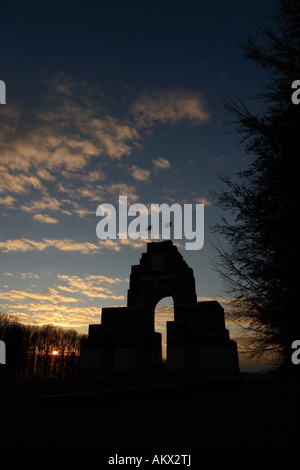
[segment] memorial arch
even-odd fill
[[[225,326],[224,311],[221,305],[216,301],[198,302],[193,271],[187,264],[171,240],[147,243],[147,252],[142,254],[139,264],[131,267],[129,288],[127,294],[127,307],[119,307],[103,308],[101,325],[90,325],[88,337],[82,344],[80,362],[80,372],[84,374],[111,375],[109,376],[132,375],[162,368],[162,342],[161,333],[155,331],[155,307],[161,299],[172,296],[174,304],[174,321],[168,321],[166,331],[167,351],[166,372],[171,375],[186,376],[201,376],[207,374],[235,374],[239,372],[237,349],[236,343],[229,338],[229,333]]]

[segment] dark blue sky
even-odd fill
[[[220,1],[215,2],[189,1],[138,2],[134,1],[89,1],[19,2],[13,1],[1,3],[1,73],[7,82],[18,85],[18,93],[25,83],[30,95],[30,84],[36,85],[43,74],[50,76],[56,73],[64,72],[110,91],[118,92],[121,87],[128,87],[135,94],[150,88],[173,87],[197,88],[205,91],[209,98],[220,94],[221,82],[227,81],[226,94],[245,93],[244,81],[251,88],[251,78],[255,79],[256,73],[251,65],[240,59],[239,42],[247,39],[248,34],[256,34],[260,25],[264,26],[270,23],[270,15],[276,10],[277,2],[273,0],[259,1]],[[10,86],[9,93],[14,94]]]
[[[221,213],[210,196],[210,191],[220,187],[218,173],[231,175],[247,165],[247,160],[238,144],[239,136],[227,133],[228,129],[224,122],[230,118],[223,105],[225,99],[238,97],[243,99],[261,90],[261,81],[267,78],[255,65],[243,58],[239,44],[271,24],[271,16],[277,12],[278,2],[274,0],[254,1],[84,1],[20,2],[11,0],[1,2],[0,59],[0,79],[6,82],[7,104],[0,107],[0,310],[16,315],[24,322],[51,323],[86,330],[89,323],[100,322],[101,306],[125,305],[131,264],[138,264],[145,243],[100,242],[96,236],[96,207],[103,202],[116,204],[119,195],[127,195],[130,203],[205,203],[205,243],[201,250],[193,252],[179,248],[187,262],[194,269],[198,298],[217,298],[226,305],[221,280],[211,266],[215,254],[210,245],[211,226],[220,220]],[[249,101],[250,107],[258,107],[259,103]],[[166,317],[161,316],[160,328]]]

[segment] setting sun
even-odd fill
[[[56,356],[57,354],[58,356],[58,351],[56,350],[55,349],[52,353],[52,355]]]

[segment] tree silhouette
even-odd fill
[[[19,322],[17,318],[4,314],[0,314],[0,339],[5,342],[7,359],[5,367],[1,369],[1,373],[9,376],[26,377],[57,377],[76,376],[78,371],[78,359],[81,347],[81,342],[83,335],[72,329],[66,329],[50,325],[36,326],[38,325],[26,325]],[[53,356],[53,351],[57,351],[57,355]]]
[[[229,176],[219,176],[226,188],[214,194],[218,205],[231,213],[233,221],[225,217],[214,228],[214,233],[225,237],[227,247],[217,243],[217,268],[224,278],[228,293],[235,299],[232,304],[231,315],[235,320],[240,320],[255,336],[250,348],[254,356],[268,350],[274,352],[277,363],[284,369],[292,367],[291,356],[291,343],[300,336],[300,319],[297,295],[298,291],[297,276],[299,264],[299,225],[297,219],[297,201],[299,194],[298,173],[297,169],[300,123],[300,106],[293,104],[291,97],[293,92],[292,83],[300,77],[300,4],[298,0],[281,0],[278,13],[273,19],[273,29],[261,29],[262,45],[258,45],[251,37],[241,46],[246,57],[269,73],[269,78],[255,98],[264,107],[262,112],[251,112],[242,100],[228,100],[224,105],[233,116],[234,131],[242,135],[241,142],[251,159],[247,169],[236,174],[234,182]]]

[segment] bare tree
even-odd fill
[[[251,112],[242,100],[229,100],[224,104],[233,116],[234,131],[241,134],[245,153],[251,157],[247,170],[237,173],[235,181],[228,177],[220,176],[226,188],[214,194],[218,204],[234,218],[231,222],[225,217],[213,228],[216,234],[226,240],[226,246],[215,245],[218,255],[218,269],[224,279],[228,294],[235,299],[231,313],[235,321],[240,321],[255,335],[251,350],[254,355],[261,354],[268,350],[276,353],[276,362],[286,369],[291,369],[291,343],[300,336],[297,274],[299,267],[299,225],[296,220],[298,209],[296,204],[299,194],[298,171],[296,166],[298,159],[300,107],[292,103],[292,83],[300,77],[300,2],[295,0],[281,0],[279,12],[274,18],[275,29],[262,30],[263,45],[259,46],[251,37],[243,47],[246,57],[269,73],[269,79],[255,98],[265,105],[263,113]]]

